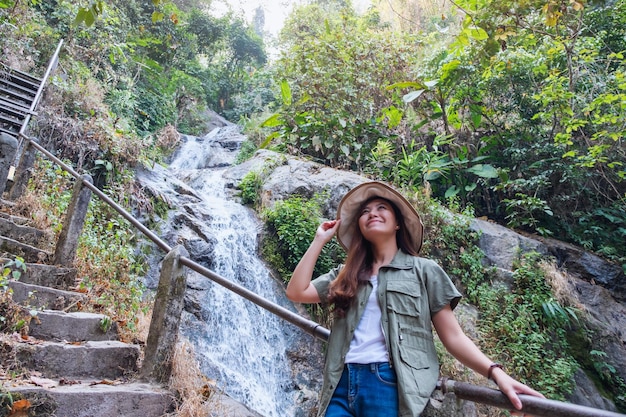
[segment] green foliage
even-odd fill
[[[101,331],[104,333],[108,332],[112,326],[113,322],[112,321],[108,316],[104,316],[100,321],[99,326]]]
[[[111,317],[124,323],[131,329],[135,328],[138,313],[147,308],[143,299],[145,290],[141,278],[146,271],[145,260],[135,250],[137,243],[137,237],[128,221],[122,218],[107,205],[99,201],[93,201],[89,210],[85,227],[80,237],[77,253],[77,261],[83,273],[80,286],[87,291],[95,309]]]
[[[514,273],[512,290],[493,283],[495,270],[486,270],[482,263],[484,254],[475,245],[478,235],[470,230],[462,218],[450,222],[435,210],[431,221],[438,232],[428,234],[433,237],[426,242],[425,249],[442,263],[453,279],[459,280],[465,290],[467,300],[478,307],[481,313],[478,324],[481,337],[478,342],[487,355],[495,359],[506,360],[508,371],[517,378],[531,385],[550,398],[562,400],[572,389],[573,375],[578,365],[569,352],[571,348],[566,337],[567,331],[578,324],[578,312],[566,306],[562,306],[553,298],[550,286],[546,282],[538,261],[538,254],[526,255]]]
[[[262,175],[255,171],[250,171],[243,177],[238,187],[241,191],[241,196],[243,204],[250,204],[254,206],[257,206],[259,202],[261,188],[263,184],[263,179]]]
[[[393,143],[389,139],[385,138],[386,139],[379,139],[375,147],[371,151],[371,155],[367,158],[370,162],[366,165],[365,170],[376,177],[387,181],[391,181],[394,170],[395,162],[395,151]]]
[[[269,138],[280,142],[293,152],[302,152],[333,166],[363,170],[379,139],[387,138],[389,126],[393,126],[392,112],[383,113],[382,109],[394,103],[384,87],[407,78],[415,58],[415,36],[371,28],[364,20],[360,20],[348,7],[336,13],[328,13],[320,3],[298,8],[289,19],[281,35],[288,49],[276,64],[276,72],[281,77],[276,83],[281,86],[282,105],[275,116],[267,120],[265,126],[274,128],[274,134]]]
[[[14,332],[19,331],[27,324],[30,319],[30,315],[25,311],[23,307],[15,303],[12,298],[12,291],[9,287],[9,280],[19,280],[22,274],[26,272],[26,265],[23,259],[18,256],[13,259],[5,261],[0,276],[0,332]]]
[[[396,181],[407,184],[422,184],[428,182],[432,187],[433,195],[446,200],[458,196],[464,205],[468,205],[471,200],[471,196],[480,184],[484,185],[488,180],[499,178],[499,173],[492,165],[484,163],[487,157],[483,156],[472,157],[466,145],[455,148],[451,146],[454,140],[452,136],[439,136],[434,139],[430,152],[425,146],[417,148],[415,141],[403,149],[402,158],[397,162]],[[444,151],[447,147],[448,153]]]
[[[69,174],[46,159],[38,159],[35,168],[37,175],[36,180],[31,183],[31,188],[42,194],[41,203],[45,210],[45,215],[53,232],[57,233],[61,232],[63,215],[66,211],[71,199],[72,185],[70,181],[71,175]]]
[[[396,155],[398,179],[415,185],[428,179],[435,196],[443,201],[453,195],[460,196],[463,204],[474,207],[478,216],[487,216],[503,223],[573,242],[584,242],[587,249],[598,251],[625,265],[624,258],[616,255],[624,252],[623,230],[607,218],[592,212],[624,206],[626,156],[619,138],[624,136],[623,116],[624,66],[623,48],[607,49],[606,39],[616,46],[620,42],[609,33],[623,31],[625,1],[619,1],[611,8],[599,8],[579,2],[508,2],[488,0],[479,2],[462,1],[454,4],[470,12],[452,43],[435,45],[430,54],[424,54],[420,67],[413,78],[388,86],[396,94],[395,105],[402,117],[400,124],[412,122],[415,135],[411,144],[403,144]],[[587,30],[584,18],[587,14],[604,29],[598,32]],[[583,36],[569,36],[582,30]]]
[[[617,373],[615,367],[608,363],[606,361],[607,354],[602,351],[593,350],[589,352],[595,370],[605,384],[607,386],[612,388],[612,392],[616,393],[614,399],[618,409],[622,410],[626,409],[626,382]]]
[[[264,210],[262,214],[266,222],[268,233],[263,240],[261,252],[264,258],[280,275],[284,282],[288,282],[293,271],[309,246],[321,221],[321,204],[327,197],[322,194],[309,199],[297,196],[278,202],[271,208]],[[324,246],[315,266],[313,275],[318,276],[327,272],[343,261],[345,254],[337,241],[334,239]],[[325,325],[329,325],[330,316],[328,310],[321,305],[314,304],[306,306],[313,319]]]
[[[26,272],[27,266],[23,258],[19,257],[15,257],[14,259],[6,261],[4,264],[0,278],[0,289],[6,291],[8,287],[8,279],[19,280],[22,274]]]
[[[284,281],[288,281],[291,274],[308,248],[321,221],[321,204],[325,195],[318,195],[309,200],[299,196],[292,197],[286,200],[277,202],[273,208],[267,209],[262,213],[268,228],[268,235],[264,241],[262,252],[264,256],[281,275]],[[314,270],[314,275],[320,275],[327,272],[339,263],[338,259],[342,257],[342,250],[334,239],[324,247]]]
[[[537,227],[540,221],[539,216],[552,216],[553,212],[544,200],[531,196],[520,193],[516,193],[515,199],[504,199],[503,201],[506,205],[507,216],[506,217],[508,226],[514,228],[524,227],[533,230],[542,231]],[[545,232],[541,234],[550,234],[549,230],[541,228]]]

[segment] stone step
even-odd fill
[[[119,417],[160,417],[173,412],[175,407],[172,393],[157,385],[142,383],[110,384],[105,383],[82,383],[77,384],[60,385],[50,388],[45,388],[33,385],[7,388],[14,400],[23,399],[30,400],[29,415],[35,415],[39,417],[55,417],[59,416],[68,417]]]
[[[16,359],[18,364],[26,369],[38,371],[45,378],[66,378],[115,379],[129,376],[137,372],[140,350],[139,346],[116,341],[90,341],[78,344],[68,343],[32,341],[29,337],[28,341],[14,345]]]
[[[0,217],[0,236],[12,239],[28,245],[44,249],[52,250],[54,245],[54,237],[39,229],[26,225],[15,224],[12,218]]]
[[[18,225],[32,225],[32,220],[27,218],[18,216],[12,215],[8,213],[0,211],[0,218],[8,220]],[[0,199],[0,206],[14,207],[15,202],[7,200]]]
[[[0,253],[9,254],[21,257],[26,263],[51,263],[53,253],[18,241],[7,237],[0,236]]]
[[[45,310],[36,313],[38,314],[30,321],[28,335],[38,339],[53,341],[79,342],[84,341],[96,341],[119,340],[117,328],[117,323],[112,321],[107,315],[82,312],[67,313],[53,310]]]
[[[86,300],[86,295],[76,292],[68,291],[51,288],[44,286],[23,283],[19,281],[9,281],[9,286],[13,292],[12,298],[17,303],[31,309],[36,308],[54,310],[77,311]]]
[[[26,263],[26,270],[19,270],[20,275],[18,281],[23,283],[44,286],[65,290],[71,290],[76,284],[76,278],[77,272],[75,268],[68,268],[55,266],[51,265],[31,263]],[[0,266],[7,265],[12,259],[0,257]],[[16,270],[15,266],[10,269]]]

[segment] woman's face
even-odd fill
[[[391,204],[386,200],[379,198],[375,198],[364,205],[358,218],[358,222],[359,228],[364,238],[370,242],[387,238],[393,238],[395,241],[395,236],[398,229],[398,225],[394,210]]]

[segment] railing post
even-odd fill
[[[81,177],[81,180],[77,180],[74,186],[72,198],[67,211],[62,230],[57,242],[53,259],[54,264],[68,267],[73,265],[78,245],[78,241],[83,229],[88,208],[92,193],[90,189],[84,186],[83,182],[93,183],[92,177],[86,174]]]
[[[18,139],[6,133],[2,132],[0,135],[0,198],[5,191],[10,169],[18,148]]]
[[[178,332],[184,301],[184,297],[186,286],[186,268],[179,262],[181,257],[187,257],[188,253],[183,246],[179,245],[170,251],[164,259],[163,263],[151,320],[148,338],[146,344],[144,361],[142,367],[141,375],[142,379],[165,384],[169,381],[172,370],[172,360],[178,336]]]
[[[34,164],[36,157],[36,148],[30,143],[37,140],[34,138],[29,138],[29,139],[23,148],[18,165],[15,172],[12,185],[8,192],[8,199],[14,201],[21,197],[25,191],[32,174]]]

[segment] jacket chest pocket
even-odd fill
[[[415,279],[410,280],[392,280],[387,283],[387,309],[400,315],[418,317],[420,312],[420,307],[421,291]]]

